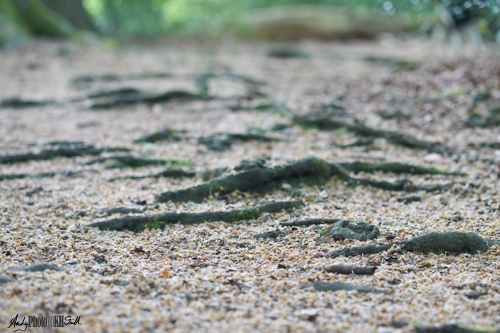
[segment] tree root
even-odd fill
[[[248,87],[248,91],[243,98],[250,99],[267,96],[258,90],[258,86],[264,84],[247,76],[230,73],[228,70],[222,74],[217,74],[209,72],[194,76],[195,86],[199,92],[195,93],[184,90],[173,90],[160,93],[156,93],[144,91],[131,87],[103,91],[89,94],[85,96],[59,102],[52,100],[27,100],[17,97],[8,98],[0,101],[0,107],[26,108],[57,104],[62,104],[89,101],[86,109],[106,109],[121,105],[127,105],[141,103],[162,103],[177,99],[191,100],[212,99],[216,97],[210,95],[209,90],[209,81],[215,78],[221,77],[225,77],[245,83]],[[148,78],[161,79],[174,77],[174,75],[167,73],[147,73],[143,74],[136,74],[121,76],[112,75],[94,76],[86,76],[76,77],[70,81],[71,85],[77,88],[82,89],[95,82],[109,82],[123,80],[150,79]],[[191,74],[188,78],[194,78]]]
[[[185,130],[172,130],[168,128],[165,129],[151,134],[149,134],[144,136],[134,141],[136,143],[154,143],[158,141],[164,141],[171,140],[178,141],[182,138],[177,134],[183,133],[187,133],[186,132]]]
[[[339,145],[340,148],[359,147],[364,146],[368,146],[372,145],[375,141],[375,139],[373,138],[361,138],[346,144]]]
[[[109,216],[114,214],[118,214],[125,215],[132,213],[133,214],[138,214],[143,213],[143,211],[135,208],[123,207],[115,207],[113,208],[103,209],[102,208],[101,213]]]
[[[243,169],[234,169],[239,173],[233,174],[225,174],[218,178],[213,179],[206,183],[185,189],[162,193],[157,198],[157,202],[166,202],[171,201],[175,202],[184,201],[202,202],[206,198],[216,193],[225,194],[238,190],[242,192],[253,189],[265,192],[272,190],[286,182],[294,182],[299,183],[302,181],[313,183],[325,183],[334,176],[336,176],[354,186],[360,184],[393,191],[403,191],[408,188],[409,180],[403,180],[393,183],[385,181],[377,181],[366,178],[357,178],[351,177],[341,165],[328,163],[320,159],[310,157],[286,165],[273,168],[265,167],[263,163],[251,165]],[[411,186],[415,190],[434,191],[438,190],[449,189],[448,185],[433,185]]]
[[[311,57],[308,53],[301,51],[293,47],[283,46],[281,47],[277,47],[267,52],[266,55],[271,58],[286,59],[294,58],[303,59],[308,59]]]
[[[158,94],[150,93],[131,88],[130,90],[113,91],[100,93],[99,95],[91,95],[87,96],[87,99],[100,99],[104,98],[105,100],[92,101],[87,107],[87,109],[106,109],[121,105],[128,105],[140,103],[148,103],[152,104],[157,103],[162,103],[170,101],[174,99],[185,99],[190,100],[209,99],[206,97],[183,90],[173,90]]]
[[[12,268],[7,272],[13,272],[11,273],[20,272],[41,272],[46,270],[61,271],[65,270],[61,268],[49,263],[36,263],[30,265],[19,267]]]
[[[485,331],[473,329],[463,328],[456,324],[446,324],[448,325],[443,325],[435,327],[418,327],[420,326],[415,327],[415,333],[486,333],[489,331]]]
[[[181,165],[186,163],[186,162],[178,160],[147,159],[143,158],[139,158],[129,155],[125,155],[121,156],[112,156],[95,159],[84,164],[89,165],[99,163],[104,163],[108,161],[112,162],[105,167],[108,168],[123,168],[125,167],[138,168],[150,165],[166,165],[164,164]],[[151,177],[157,178],[156,175]],[[160,178],[161,176],[159,173],[158,175]]]
[[[28,178],[47,178],[56,176],[56,173],[49,172],[47,173],[42,173],[30,175],[31,174],[16,174],[0,175],[0,181],[7,180],[19,179]]]
[[[224,77],[243,82],[248,86],[248,92],[246,98],[249,99],[260,97],[265,97],[265,95],[258,90],[258,86],[264,84],[249,77],[242,75],[234,74],[228,71],[222,74],[217,74],[210,71],[200,74],[195,77],[195,84],[197,88],[200,96],[210,97],[209,84],[210,80],[218,78]]]
[[[304,206],[303,201],[286,201],[282,202],[273,202],[252,208],[228,211],[192,213],[168,213],[153,215],[131,216],[122,217],[100,222],[96,222],[88,225],[88,227],[96,227],[102,230],[128,230],[136,232],[140,232],[146,228],[163,228],[169,224],[176,224],[189,225],[213,221],[217,221],[234,222],[244,220],[249,220],[257,218],[264,213],[276,213],[282,211],[283,209],[287,210]]]
[[[0,285],[5,283],[14,282],[15,280],[6,276],[1,276],[0,274]]]
[[[168,169],[159,173],[151,175],[143,176],[129,176],[119,177],[108,179],[108,181],[112,182],[118,180],[128,179],[132,179],[137,180],[137,179],[156,178],[163,178],[161,177],[170,178],[195,177],[197,173],[193,172],[184,171],[180,169]]]
[[[392,143],[411,148],[415,148],[445,155],[454,155],[456,152],[450,148],[443,146],[438,143],[422,140],[413,137],[399,132],[373,129],[357,122],[347,120],[325,114],[318,114],[320,115],[310,114],[312,115],[299,116],[295,116],[293,120],[295,123],[304,128],[317,128],[323,130],[327,130],[344,128],[351,132],[355,133],[361,136],[379,138],[383,138]]]
[[[79,171],[72,171],[61,173],[48,172],[44,173],[32,174],[8,174],[0,175],[0,181],[7,180],[19,179],[28,178],[49,178],[58,176],[62,176],[63,178],[68,177],[70,177],[78,175],[83,172],[95,172],[95,170],[83,170]]]
[[[379,293],[390,294],[390,292],[383,290],[369,288],[351,284],[347,284],[339,282],[316,282],[316,283],[304,285],[299,288],[304,289],[308,289],[312,287],[317,291],[339,291],[343,290],[350,291],[355,290],[364,293]]]
[[[91,145],[79,145],[74,147],[68,147],[62,146],[57,149],[50,149],[44,150],[39,153],[31,153],[11,155],[0,156],[0,164],[15,163],[27,162],[28,161],[45,160],[52,159],[58,157],[71,157],[93,155],[98,155],[106,152],[129,151],[129,149],[123,148],[111,148],[107,147],[103,148],[97,148]]]
[[[337,219],[311,219],[295,221],[286,222],[282,222],[281,221],[280,226],[308,226],[312,225],[329,224],[333,224],[343,220],[340,218]]]
[[[414,70],[420,67],[421,63],[413,61],[408,60],[377,56],[375,55],[368,55],[363,58],[364,61],[380,65],[384,65],[392,67],[398,70],[405,70],[407,71]]]
[[[331,258],[336,258],[342,256],[348,257],[349,256],[365,255],[370,254],[374,254],[388,250],[392,247],[388,245],[381,245],[377,246],[373,245],[365,245],[367,246],[352,247],[340,250],[333,251],[330,255]]]
[[[98,82],[105,82],[128,81],[133,80],[156,79],[162,79],[171,78],[175,76],[170,73],[139,73],[141,74],[117,75],[110,75],[112,74],[104,75],[90,75],[78,76],[71,79],[69,84],[73,87],[78,89],[82,89],[91,84]]]
[[[489,247],[487,241],[476,234],[471,232],[447,231],[449,232],[429,232],[411,239],[402,241],[397,243],[404,251],[418,252],[423,253],[445,253],[449,254],[466,253],[475,254],[487,251]],[[377,246],[371,245],[354,247],[333,251],[330,256],[334,258],[341,256],[353,256],[378,253],[388,250],[392,246],[386,245]]]
[[[325,271],[332,273],[345,274],[367,275],[373,275],[375,272],[377,268],[376,266],[361,266],[339,265],[331,265],[325,267]]]
[[[266,136],[261,134],[251,133],[245,133],[241,134],[235,133],[219,133],[205,137],[201,137],[198,139],[198,143],[206,145],[209,150],[218,151],[224,151],[229,149],[233,145],[235,141],[239,140],[245,142],[255,140],[253,141],[270,142],[275,141],[279,141],[279,139],[271,137]]]
[[[374,163],[355,161],[356,162],[339,163],[342,167],[349,171],[356,173],[362,172],[371,173],[379,171],[382,172],[390,172],[398,174],[402,173],[422,175],[426,174],[435,175],[457,175],[457,173],[454,173],[444,170],[417,165],[413,165],[396,162]]]
[[[374,225],[361,221],[343,219],[338,222],[331,225],[320,231],[319,234],[331,237],[335,240],[345,240],[343,239],[358,240],[365,241],[369,239],[375,239],[381,236],[380,230]]]
[[[56,104],[57,102],[53,100],[27,100],[17,97],[12,97],[10,98],[6,98],[0,101],[0,107],[5,108],[22,108],[39,107],[43,106]]]
[[[482,115],[478,113],[474,113],[470,115],[468,121],[467,119],[467,124],[472,127],[489,127],[496,126],[500,125],[500,105],[489,110],[488,111],[488,115],[487,117],[483,117]]]

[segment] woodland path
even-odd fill
[[[499,189],[500,137],[500,66],[491,53],[475,60],[445,61],[448,50],[425,40],[383,38],[377,41],[344,43],[303,42],[293,47],[264,42],[246,42],[227,39],[219,43],[164,40],[125,43],[115,51],[95,42],[73,43],[40,41],[0,53],[0,325],[6,328],[14,316],[67,314],[81,317],[81,325],[69,329],[84,332],[151,332],[160,330],[180,332],[464,332],[451,325],[491,332],[500,328]]]

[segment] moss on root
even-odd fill
[[[431,232],[397,243],[404,251],[418,252],[425,254],[433,253],[438,254],[453,254],[466,253],[475,254],[488,251],[488,247],[487,242],[475,233],[469,232],[447,231],[449,232]],[[391,246],[380,246],[366,245],[368,246],[353,247],[346,249],[338,250],[331,252],[331,257],[334,258],[341,256],[350,256],[362,254],[373,254],[388,250]]]
[[[170,224],[180,224],[189,225],[208,222],[222,221],[226,222],[247,221],[257,218],[264,213],[276,213],[284,210],[288,210],[305,205],[302,201],[284,201],[282,202],[273,202],[261,205],[254,208],[228,211],[192,213],[169,213],[152,215],[132,216],[127,216],[89,224],[88,227],[96,227],[102,230],[128,230],[136,232],[142,231],[146,228],[155,229],[161,229]]]
[[[359,161],[347,163],[341,163],[339,164],[347,170],[357,173],[360,172],[365,172],[369,173],[379,171],[386,172],[390,172],[398,174],[402,173],[415,174],[428,174],[445,175],[449,175],[453,173],[445,170],[429,167],[418,165],[413,165],[396,162],[374,163],[365,162]]]
[[[381,130],[369,127],[348,118],[343,119],[335,116],[331,116],[327,114],[310,114],[308,115],[294,117],[293,121],[302,128],[317,128],[321,130],[335,130],[339,128],[346,128],[348,131],[364,137],[383,138],[394,144],[401,145],[406,147],[419,149],[446,155],[451,155],[456,152],[450,148],[434,142],[424,140],[420,140],[409,135],[403,133],[392,131]]]
[[[212,195],[223,192],[225,194],[238,190],[242,192],[250,190],[256,190],[263,193],[281,187],[284,182],[298,187],[302,183],[310,185],[324,184],[334,176],[338,176],[341,180],[346,181],[352,186],[361,185],[366,185],[393,191],[403,191],[410,181],[402,180],[395,182],[377,181],[367,178],[355,178],[350,176],[344,166],[348,166],[352,169],[360,165],[366,169],[366,164],[354,164],[350,163],[344,164],[332,164],[318,158],[308,157],[283,166],[272,168],[260,163],[249,164],[244,168],[235,167],[236,173],[227,173],[206,183],[188,188],[175,191],[164,192],[157,197],[157,202],[166,202],[171,201],[175,202],[184,201],[200,202]],[[417,170],[419,174],[435,174],[437,170],[404,164],[394,163],[389,165],[397,165],[398,171],[410,173]],[[446,185],[424,185],[420,186],[414,186],[416,190],[432,191],[446,189]],[[380,165],[375,165],[371,167],[379,169]]]

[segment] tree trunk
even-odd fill
[[[82,4],[82,0],[43,0],[43,2],[48,8],[62,17],[71,23],[75,28],[88,31],[97,31],[93,23],[89,17]]]
[[[60,16],[46,7],[42,0],[2,0],[7,3],[12,1],[15,6],[17,15],[27,27],[31,34],[37,36],[43,36],[61,38],[69,37],[75,30],[71,24]]]

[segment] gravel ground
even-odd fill
[[[174,89],[195,90],[193,76],[208,71],[245,75],[264,83],[257,88],[271,99],[284,103],[295,114],[314,112],[330,101],[344,105],[351,115],[374,128],[399,131],[427,140],[440,142],[459,152],[460,156],[445,156],[395,145],[379,138],[368,146],[339,148],[357,138],[344,130],[324,131],[293,126],[279,132],[269,130],[277,123],[291,124],[292,115],[285,112],[229,109],[238,102],[253,108],[266,99],[243,100],[249,86],[235,79],[221,78],[211,81],[210,91],[217,99],[122,106],[104,110],[87,110],[88,101],[28,108],[0,108],[0,156],[44,150],[47,142],[65,140],[80,141],[100,147],[124,147],[133,150],[129,154],[151,158],[182,160],[184,169],[198,173],[195,178],[156,178],[108,180],[115,177],[150,175],[163,171],[167,167],[155,165],[138,168],[106,168],[106,164],[85,164],[114,153],[0,165],[0,175],[56,173],[53,177],[0,180],[0,275],[14,280],[0,285],[0,331],[15,332],[9,324],[13,317],[62,315],[81,316],[80,325],[49,330],[59,332],[297,332],[413,332],[415,327],[451,324],[488,331],[500,328],[500,248],[494,244],[486,253],[457,255],[406,253],[394,249],[373,255],[330,259],[329,252],[349,246],[374,243],[348,240],[321,242],[317,226],[279,227],[280,222],[316,218],[340,218],[361,220],[379,227],[383,237],[375,242],[390,244],[431,231],[465,231],[496,240],[500,239],[499,204],[499,152],[491,148],[474,148],[469,145],[500,140],[499,127],[479,128],[466,125],[470,113],[485,114],[500,103],[499,65],[490,51],[475,60],[443,61],[449,49],[426,41],[384,38],[374,42],[324,43],[309,41],[297,45],[310,58],[278,59],[265,56],[275,44],[226,40],[222,43],[169,40],[126,43],[120,50],[108,50],[97,42],[69,43],[40,41],[0,53],[0,99],[12,97],[63,101],[103,89],[132,87],[159,92]],[[444,169],[461,175],[398,175],[380,172],[366,176],[379,180],[411,179],[415,184],[451,184],[450,191],[410,193],[422,199],[411,203],[396,200],[408,194],[362,186],[352,187],[335,177],[324,185],[300,187],[307,192],[305,207],[235,223],[213,222],[189,226],[177,225],[137,233],[89,228],[90,223],[109,219],[100,210],[115,207],[130,207],[149,213],[222,211],[270,202],[296,199],[279,190],[262,195],[252,192],[233,193],[223,199],[213,195],[203,202],[154,203],[157,194],[198,184],[205,169],[233,168],[245,159],[268,157],[268,165],[279,165],[313,155],[332,163],[355,161],[395,161]],[[220,132],[243,133],[253,127],[281,140],[276,142],[235,142],[228,151],[211,151],[196,138]],[[172,78],[94,82],[77,90],[67,82],[78,75],[119,75],[168,72]],[[356,291],[320,292],[300,286],[319,281],[334,281],[381,289],[390,293],[363,293]],[[376,274],[365,276],[330,274],[323,268],[330,264],[376,265]],[[157,142],[153,144],[134,143],[140,136],[167,128],[187,131],[183,140]],[[367,55],[419,62],[416,69],[398,69],[392,64],[363,61]],[[26,273],[15,269],[34,263],[50,263],[63,270]],[[290,232],[276,239],[254,239],[252,235],[278,229]],[[378,110],[401,111],[409,116],[382,120]],[[470,100],[480,92],[489,91],[489,98],[474,103]],[[30,327],[29,332],[50,331]]]

